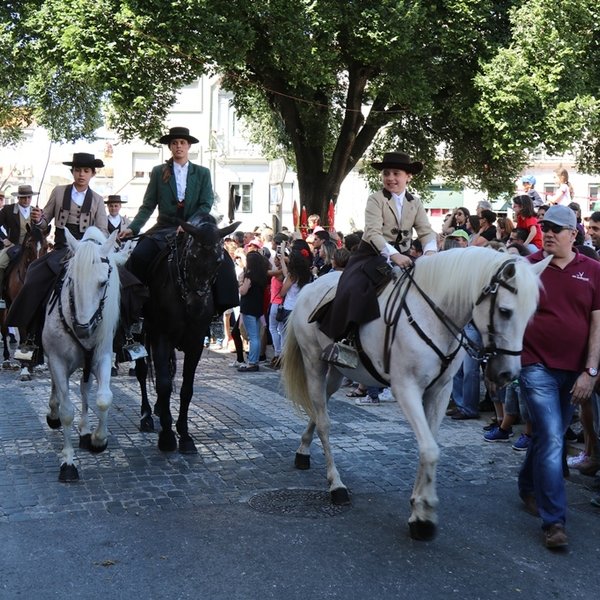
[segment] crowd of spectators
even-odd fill
[[[225,316],[227,336],[224,343],[234,345],[238,350],[235,366],[242,372],[258,370],[260,362],[266,360],[266,346],[271,343],[273,349],[272,368],[278,368],[285,336],[285,325],[301,288],[332,270],[343,270],[349,258],[360,243],[362,232],[354,232],[344,236],[340,232],[330,233],[320,226],[313,216],[309,235],[304,240],[297,234],[285,230],[274,235],[268,226],[244,233],[236,232],[227,243],[228,250],[236,262],[241,286],[242,308],[232,310]],[[496,214],[489,202],[481,201],[473,215],[466,207],[458,207],[446,215],[438,235],[438,251],[471,246],[484,246],[521,257],[543,257],[549,244],[547,238],[571,235],[570,226],[558,226],[544,220],[549,208],[557,206],[549,215],[555,215],[557,210],[568,210],[573,219],[573,243],[563,242],[578,262],[583,256],[599,261],[600,237],[600,212],[595,212],[582,221],[580,207],[574,202],[544,204],[534,188],[535,180],[529,176],[523,178],[523,191],[514,196],[509,214]],[[536,415],[533,424],[528,410],[535,390],[524,391],[522,380],[518,380],[491,396],[485,388],[482,365],[468,356],[454,379],[448,417],[456,421],[480,418],[481,409],[493,409],[493,419],[483,427],[482,440],[489,443],[505,443],[528,457],[523,469],[530,469],[534,457],[531,448],[536,436]],[[580,399],[575,416],[563,411],[569,426],[560,450],[560,477],[569,475],[569,468],[593,477],[600,469],[599,434],[599,397],[595,392],[590,399]],[[545,508],[544,495],[561,494],[555,490],[535,491],[533,480],[521,475],[522,497],[527,510],[543,517],[546,546],[554,549],[566,545],[564,519],[557,525]],[[390,390],[346,383],[351,388],[346,395],[360,404],[375,406],[382,401],[393,400]],[[249,315],[244,308],[249,287],[255,286],[255,307],[259,306],[258,295],[263,298],[262,313]],[[407,254],[417,261],[424,253],[419,239],[414,239]],[[244,360],[242,343],[239,337],[240,327],[246,330],[249,343],[248,362]],[[464,332],[476,343],[481,334],[469,324]],[[600,507],[600,496],[592,498],[592,505]],[[582,448],[569,446],[569,442],[579,442]],[[258,333],[260,321],[264,325],[261,337]],[[544,430],[538,421],[537,430]],[[578,436],[572,428],[581,430]],[[554,480],[556,490],[561,486]],[[537,435],[547,442],[543,434]]]

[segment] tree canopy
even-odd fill
[[[104,117],[124,140],[137,136],[148,141],[156,140],[178,89],[205,73],[219,75],[222,87],[232,92],[235,109],[250,124],[253,140],[261,143],[268,158],[283,157],[296,169],[302,201],[310,212],[325,213],[329,198],[336,200],[342,181],[362,158],[379,157],[386,150],[401,149],[426,162],[426,171],[414,183],[425,187],[436,171],[450,181],[463,181],[494,193],[511,190],[515,176],[526,165],[529,153],[542,143],[551,151],[573,148],[587,166],[598,160],[598,7],[590,0],[338,0],[95,0],[20,0],[0,8],[2,67],[0,75],[0,123],[2,140],[13,140],[20,126],[33,120],[47,128],[55,141],[90,137]]]

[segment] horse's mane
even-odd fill
[[[516,258],[516,285],[521,297],[537,303],[539,295],[539,281],[530,268],[526,260],[516,256],[482,247],[470,247],[464,249],[458,248],[447,250],[433,256],[421,257],[415,262],[414,277],[415,281],[426,293],[435,295],[436,302],[441,306],[464,302],[475,303],[479,297],[483,288],[487,285],[498,270],[506,261]]]
[[[100,263],[103,256],[101,252],[102,246],[107,240],[106,236],[96,227],[90,227],[86,231],[74,254],[68,262],[66,273],[67,277],[71,278],[78,293],[97,294],[97,288],[91,285],[90,275],[95,267]],[[107,287],[102,319],[98,327],[96,338],[99,347],[110,338],[111,344],[119,321],[120,311],[120,285],[115,252],[111,251],[107,257],[112,267],[111,273]]]

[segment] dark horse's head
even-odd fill
[[[219,228],[214,218],[208,214],[200,214],[193,216],[188,222],[180,224],[186,235],[182,243],[179,270],[183,295],[189,308],[195,311],[205,307],[210,295],[210,288],[216,277],[218,269],[224,257],[223,238],[236,230],[240,223],[236,222],[224,228]]]

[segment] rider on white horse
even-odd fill
[[[411,268],[413,263],[409,253],[414,228],[426,256],[437,252],[436,235],[432,228],[422,203],[419,198],[412,195],[406,188],[412,177],[423,170],[423,162],[414,161],[404,152],[387,152],[381,162],[370,163],[372,167],[382,172],[383,189],[368,197],[365,213],[365,230],[359,247],[352,255],[340,279],[335,299],[320,321],[320,330],[334,340],[340,340],[348,336],[351,343],[357,327],[380,316],[376,292],[381,285],[389,280],[391,264],[404,268]]]
[[[32,360],[38,345],[43,323],[45,304],[53,284],[63,268],[64,260],[69,253],[65,233],[66,228],[78,240],[82,238],[87,228],[94,225],[107,235],[107,217],[103,198],[89,187],[89,183],[96,173],[96,169],[104,166],[103,161],[88,153],[74,153],[72,161],[62,162],[70,167],[73,175],[73,183],[55,187],[43,211],[36,207],[31,208],[31,221],[46,232],[51,221],[55,219],[55,249],[32,263],[27,273],[23,287],[12,304],[7,317],[8,325],[25,328],[28,332],[27,342],[16,352],[15,357],[21,360]]]

